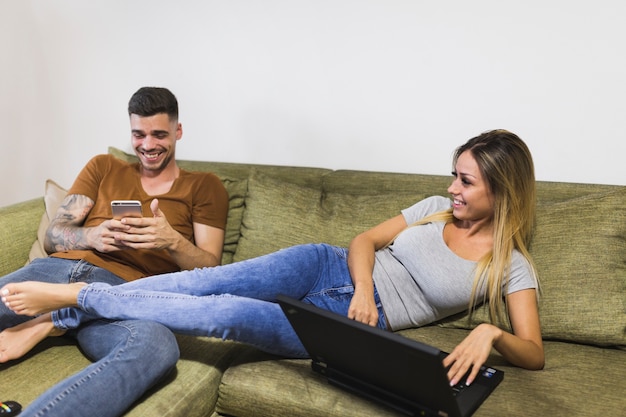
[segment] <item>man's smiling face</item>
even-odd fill
[[[130,114],[131,134],[131,140],[132,146],[144,170],[151,171],[163,171],[169,164],[175,160],[175,149],[176,141],[182,137],[182,126],[175,120],[170,120],[169,116],[165,113],[159,113],[155,115],[144,117],[134,114]]]

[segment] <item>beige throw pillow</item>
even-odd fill
[[[43,245],[45,237],[45,233],[51,221],[54,217],[63,200],[67,194],[67,190],[62,187],[52,180],[48,179],[45,184],[44,200],[45,206],[45,211],[42,216],[37,233],[37,239],[33,244],[29,256],[29,262],[37,258],[48,257]]]

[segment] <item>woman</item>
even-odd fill
[[[367,324],[390,330],[421,326],[488,302],[493,323],[497,323],[507,311],[513,333],[509,333],[494,324],[480,324],[444,360],[452,386],[471,369],[467,382],[471,384],[493,347],[513,364],[529,369],[543,369],[544,358],[537,304],[537,281],[527,248],[532,233],[535,205],[535,184],[532,157],[523,141],[509,131],[495,130],[479,135],[457,149],[453,161],[453,181],[448,190],[452,198],[430,197],[405,210],[400,214],[357,236],[346,249],[325,245],[300,245],[250,260],[219,267],[185,271],[139,280],[113,287],[103,284],[51,284],[33,283],[9,284],[0,291],[4,303],[16,313],[41,316],[0,334],[0,362],[19,357],[48,335],[57,335],[95,318],[155,320],[176,332],[237,340],[274,354],[291,357],[307,357],[306,352],[275,300],[277,293],[286,294]]]

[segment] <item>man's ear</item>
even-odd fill
[[[183,133],[182,124],[180,123],[177,124],[176,135],[176,140],[180,140],[182,137]]]

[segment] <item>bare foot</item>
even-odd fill
[[[4,363],[22,357],[44,339],[49,336],[61,336],[66,332],[54,327],[49,313],[48,313],[0,332],[0,363]]]
[[[0,291],[1,300],[8,308],[17,314],[24,315],[35,316],[62,308],[76,306],[78,293],[85,283],[60,284],[53,284],[34,281],[29,281],[25,282],[6,284]]]

